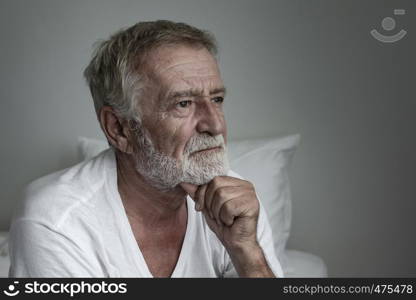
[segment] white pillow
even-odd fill
[[[284,251],[290,233],[291,219],[291,193],[288,173],[290,164],[300,140],[300,135],[296,134],[283,137],[264,139],[259,139],[232,141],[228,141],[228,152],[230,163],[232,170],[236,172],[255,185],[257,193],[267,213],[273,232],[274,245],[277,257],[281,261],[285,260]],[[90,159],[104,150],[108,148],[108,143],[105,141],[83,137],[78,137],[78,149],[81,160]]]
[[[309,253],[301,251],[295,250],[286,250],[285,253],[287,260],[282,266],[285,278],[308,278],[306,277],[313,278],[311,277],[319,278],[328,277],[328,272],[327,267],[325,263],[322,258],[316,255]]]
[[[256,192],[264,207],[268,217],[273,233],[274,247],[278,258],[281,262],[285,260],[284,251],[290,233],[291,221],[291,193],[289,177],[289,167],[296,149],[300,141],[300,134],[277,138],[230,141],[228,144],[229,157],[232,170],[236,172],[255,185]]]

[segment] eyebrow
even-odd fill
[[[202,91],[198,90],[185,90],[181,91],[177,91],[172,93],[169,98],[176,98],[189,97],[193,97],[202,96]],[[222,93],[225,95],[226,93],[226,88],[224,87],[220,87],[218,88],[217,88],[210,90],[210,95]]]

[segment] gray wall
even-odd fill
[[[221,48],[220,62],[226,84],[230,91],[226,108],[231,138],[261,137],[299,132],[304,138],[292,164],[293,209],[293,230],[288,246],[320,255],[328,264],[330,276],[416,276],[416,264],[413,255],[416,251],[414,211],[416,197],[415,84],[416,6],[409,1],[124,1],[11,1],[0,0],[0,84],[1,116],[0,221],[0,229],[8,229],[11,214],[23,185],[35,178],[76,162],[76,136],[103,137],[96,122],[91,99],[81,74],[90,56],[92,43],[122,27],[144,20],[163,19],[181,20],[215,32]],[[395,16],[397,27],[408,30],[408,35],[397,44],[384,44],[373,39],[368,32],[373,28],[381,30],[380,21],[387,16],[392,16],[393,8],[406,8],[406,16]]]

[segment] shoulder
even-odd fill
[[[21,200],[15,211],[14,220],[21,219],[27,219],[56,226],[72,213],[76,211],[79,207],[90,209],[94,204],[92,200],[99,191],[103,187],[105,178],[102,174],[105,165],[103,161],[105,154],[103,153],[88,161],[83,162],[71,167],[42,177],[33,181],[24,189]]]

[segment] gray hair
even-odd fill
[[[111,36],[108,40],[100,41],[97,45],[91,60],[84,72],[84,76],[89,86],[94,103],[95,110],[98,117],[102,106],[107,105],[113,107],[118,115],[123,118],[140,122],[140,113],[138,109],[138,101],[146,76],[141,70],[142,65],[145,57],[151,50],[164,45],[188,45],[194,47],[205,47],[212,55],[216,56],[217,50],[215,38],[210,33],[186,24],[163,20],[149,22],[140,22],[126,29],[121,30]]]

